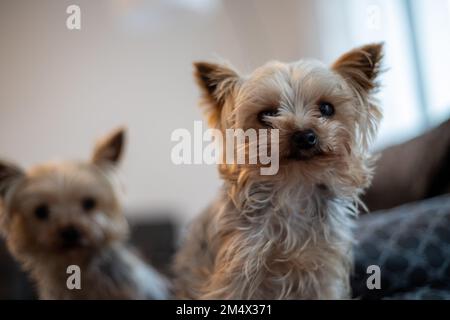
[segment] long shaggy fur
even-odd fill
[[[224,185],[217,199],[191,226],[174,262],[176,295],[180,298],[200,299],[337,299],[349,297],[349,276],[352,258],[352,227],[357,214],[360,194],[371,182],[373,160],[366,150],[375,134],[381,114],[371,95],[381,59],[381,45],[370,45],[354,50],[343,56],[330,69],[315,61],[301,61],[290,64],[272,62],[258,69],[246,78],[224,66],[196,63],[197,79],[202,87],[204,100],[211,125],[224,130],[228,128],[247,129],[275,128],[279,130],[280,169],[275,176],[260,176],[259,165],[220,164],[219,169]],[[291,136],[295,131],[313,129],[320,142],[316,148],[303,154],[301,159],[292,159]],[[329,118],[321,117],[318,106],[322,100],[334,104],[335,114]],[[261,124],[259,113],[268,109],[277,111],[277,116],[266,117]]]

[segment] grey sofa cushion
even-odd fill
[[[450,194],[430,199],[405,205],[393,209],[376,212],[361,217],[357,230],[358,243],[355,252],[355,267],[352,279],[353,292],[355,297],[370,299],[389,298],[401,299],[422,298],[426,297],[431,298],[450,298]],[[369,276],[366,272],[368,265],[378,265],[381,270],[381,290],[369,290],[365,282]]]

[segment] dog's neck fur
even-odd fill
[[[221,253],[225,255],[225,261],[239,260],[236,272],[233,278],[244,283],[249,283],[248,287],[237,286],[241,292],[233,292],[231,288],[227,288],[229,296],[235,298],[265,298],[268,292],[273,291],[272,297],[281,298],[348,298],[348,282],[347,275],[350,267],[352,238],[351,237],[352,216],[356,215],[356,208],[352,199],[341,199],[334,196],[323,186],[307,185],[299,183],[289,184],[250,182],[247,187],[239,190],[231,183],[225,183],[224,192],[218,202],[221,206],[214,218],[221,227],[219,233],[228,244],[219,244]],[[224,293],[212,292],[206,296],[213,297]],[[291,281],[283,281],[288,276]]]

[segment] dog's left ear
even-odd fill
[[[123,151],[125,143],[125,138],[126,132],[125,128],[119,128],[114,131],[97,142],[92,157],[92,162],[99,166],[116,166],[119,162],[121,158]]]
[[[25,177],[25,172],[21,169],[15,165],[5,161],[0,161],[0,198],[3,199],[7,196],[6,195],[10,189],[19,182]]]
[[[332,69],[339,74],[355,89],[361,94],[367,94],[378,85],[376,80],[380,72],[380,67],[383,56],[383,43],[378,43],[376,44],[370,44],[354,49],[343,55],[332,65]]]
[[[373,140],[377,131],[378,125],[381,119],[382,115],[380,110],[376,103],[372,98],[371,92],[378,87],[377,77],[380,73],[381,63],[383,56],[383,44],[380,43],[376,44],[370,44],[354,49],[343,55],[332,65],[332,69],[342,77],[353,91],[358,99],[361,103],[358,120],[357,120],[359,131],[358,129],[361,144],[367,149],[370,144]]]
[[[9,203],[11,198],[14,193],[14,189],[26,178],[26,173],[20,168],[12,163],[0,160],[0,233],[5,233],[6,234],[8,227],[10,219],[10,212]]]

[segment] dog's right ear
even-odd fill
[[[332,69],[342,76],[350,85],[362,95],[366,95],[372,90],[378,87],[377,79],[381,71],[381,64],[383,57],[383,43],[373,43],[375,44],[370,44],[354,49],[341,56],[338,60],[334,62]]]
[[[236,72],[229,67],[222,65],[204,62],[198,62],[194,63],[195,70],[194,75],[198,84],[202,91],[202,97],[208,108],[208,121],[212,127],[217,127],[220,117],[222,109],[227,99],[236,88],[240,78],[237,72]]]
[[[91,162],[101,167],[113,167],[117,165],[120,160],[123,153],[125,142],[126,129],[122,127],[117,129],[108,135],[98,141],[94,149]]]
[[[25,172],[21,169],[15,165],[5,161],[0,160],[0,198],[4,200],[9,190],[10,190],[19,182],[25,177]]]
[[[383,43],[375,43],[366,45],[352,50],[343,55],[333,64],[332,69],[344,79],[353,91],[355,95],[359,100],[364,102],[359,111],[359,124],[361,129],[361,136],[363,144],[367,148],[369,144],[373,139],[382,116],[381,112],[376,103],[371,102],[371,95],[374,89],[378,88],[379,85],[377,79],[381,71],[381,65],[383,57]]]

